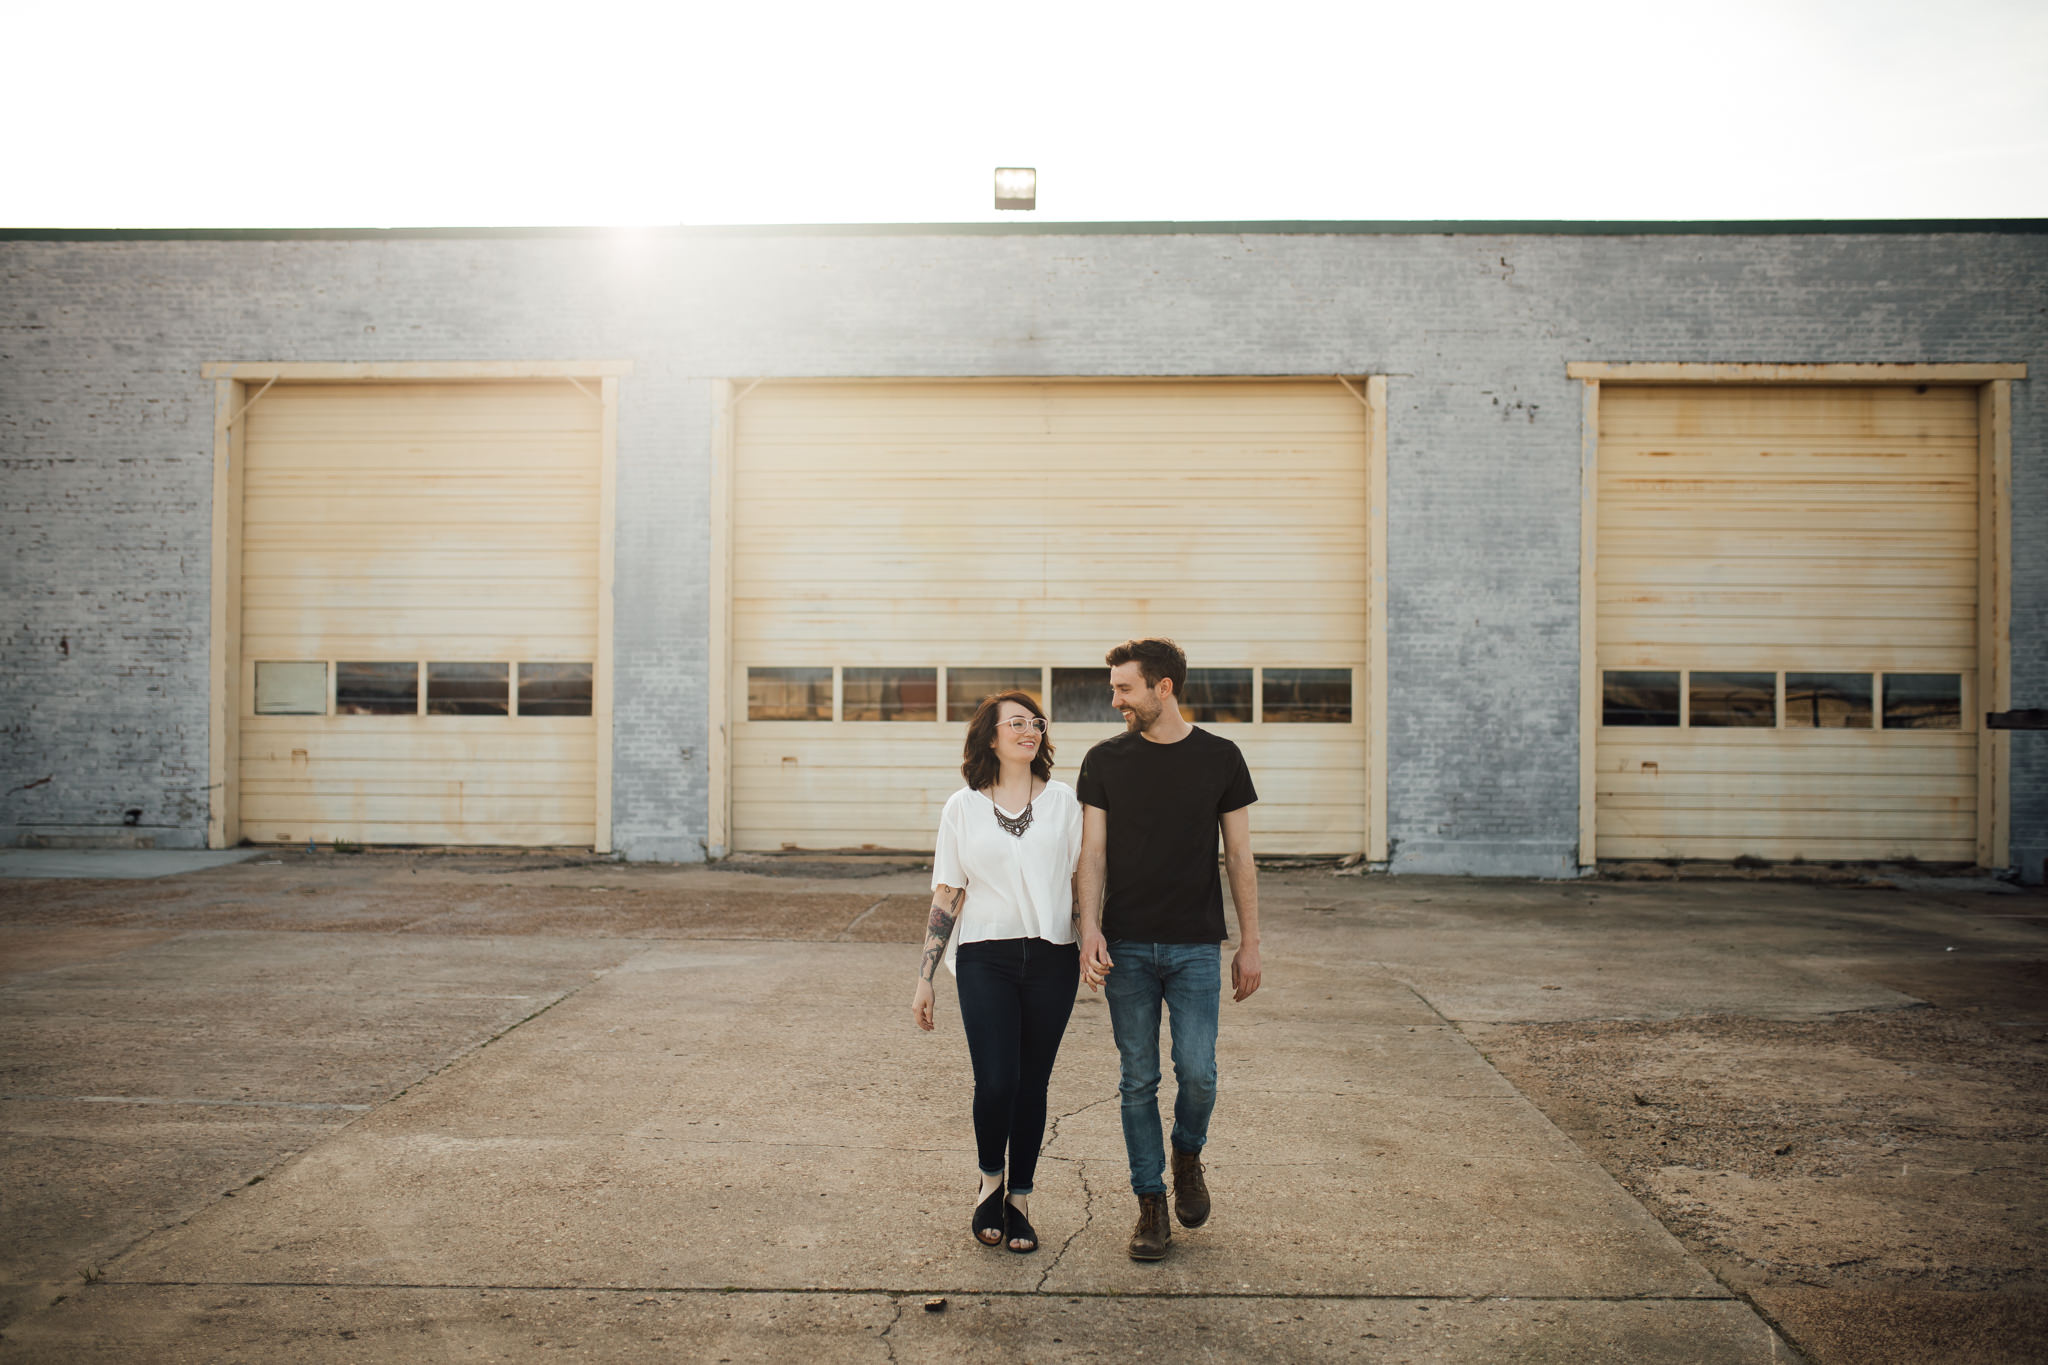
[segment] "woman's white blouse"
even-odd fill
[[[1033,822],[1021,836],[1013,836],[998,826],[990,797],[965,787],[951,795],[941,815],[932,868],[934,884],[966,889],[967,895],[946,953],[946,966],[953,972],[959,943],[998,939],[1035,937],[1054,943],[1073,943],[1072,877],[1078,861],[1082,835],[1082,808],[1072,787],[1053,780],[1032,800]]]

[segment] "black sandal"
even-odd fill
[[[1007,1207],[1005,1190],[1000,1181],[995,1190],[974,1209],[971,1226],[976,1240],[984,1246],[993,1247],[1001,1244],[1005,1226],[1003,1211]],[[984,1237],[985,1233],[997,1234],[994,1238]]]
[[[1038,1238],[1034,1228],[1022,1211],[1006,1200],[1003,1207],[1005,1226],[1003,1243],[1014,1254],[1029,1254],[1038,1250]],[[1015,1240],[1027,1240],[1031,1245],[1021,1248],[1009,1244]]]

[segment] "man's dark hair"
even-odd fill
[[[1187,663],[1184,651],[1171,639],[1154,637],[1127,641],[1113,647],[1106,655],[1106,662],[1112,668],[1131,662],[1136,662],[1148,687],[1155,688],[1161,679],[1171,680],[1176,701],[1184,693],[1187,674]]]

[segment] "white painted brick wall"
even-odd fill
[[[628,857],[699,858],[706,824],[706,654],[710,381],[721,376],[1387,373],[1390,380],[1390,826],[1403,870],[1567,873],[1576,843],[1579,394],[1566,361],[2025,361],[2039,378],[2015,386],[2015,705],[2048,705],[2048,404],[2048,235],[1489,236],[1485,235],[744,235],[699,233],[455,238],[0,241],[0,527],[7,607],[0,677],[7,740],[0,819],[10,830],[92,831],[191,846],[204,841],[211,392],[199,369],[206,360],[632,359],[622,390],[617,581],[615,839]],[[2014,859],[2038,878],[2048,852],[2048,736],[2014,735]]]

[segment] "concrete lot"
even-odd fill
[[[0,1360],[779,1359],[1083,1358],[1714,1361],[2043,1358],[2043,1200],[2038,1116],[1972,1129],[1973,1165],[1942,1176],[1938,1199],[2000,1234],[1947,1253],[1941,1230],[1885,1221],[1866,1180],[1854,1229],[1827,1227],[1828,1168],[1794,1171],[1773,1188],[1820,1216],[1790,1283],[1750,1263],[1770,1210],[1700,1219],[1693,1191],[1733,1172],[1700,1168],[1680,1201],[1637,1162],[1642,1143],[1692,1140],[1682,1118],[1776,1084],[1749,1053],[1671,1052],[1670,1032],[1745,1021],[1795,1059],[1839,1058],[1843,1020],[1892,1038],[1988,993],[1984,1050],[1831,1081],[1897,1108],[1925,1088],[1945,1113],[2027,1110],[2006,1091],[2041,1078],[2048,898],[1937,881],[1888,888],[1767,881],[1512,883],[1265,873],[1267,988],[1224,1013],[1221,1097],[1209,1157],[1219,1212],[1156,1266],[1123,1255],[1131,1220],[1105,1008],[1084,990],[1061,1058],[1034,1216],[1047,1245],[1032,1257],[979,1248],[965,1230],[972,1186],[968,1061],[949,993],[930,1037],[907,1022],[926,880],[918,871],[823,863],[661,869],[531,855],[290,854],[145,880],[12,879],[0,886],[0,1100],[7,1238],[0,1250]],[[1872,1281],[1826,1263],[1836,1234],[1924,1247],[1948,1274]],[[1630,1146],[1606,1105],[1666,1111],[1675,1122]],[[1734,1150],[1783,1136],[1721,1120]],[[1617,1067],[1668,1062],[1664,1090]],[[1910,1123],[1881,1160],[1912,1159]]]

